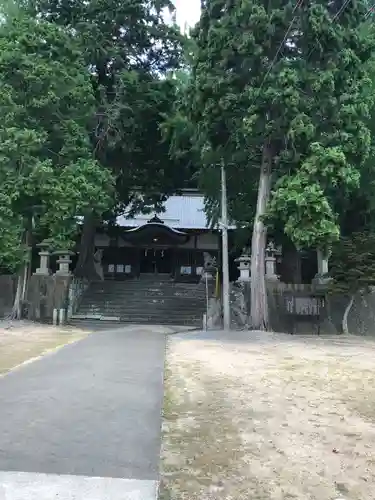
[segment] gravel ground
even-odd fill
[[[245,332],[233,338],[219,334],[200,338],[199,334],[171,337],[168,344],[163,428],[161,500],[337,500],[367,500],[374,498],[375,482],[375,341],[357,337],[307,338]]]
[[[4,374],[15,367],[39,357],[45,353],[81,339],[87,336],[90,332],[82,329],[67,327],[56,327],[25,321],[0,321],[0,375]]]

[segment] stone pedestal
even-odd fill
[[[39,253],[40,259],[40,264],[39,268],[37,268],[34,274],[38,275],[47,276],[50,274],[49,264],[50,254],[50,245],[48,241],[44,241],[37,245],[36,246],[40,249]]]
[[[71,275],[70,266],[71,262],[72,264],[71,256],[73,256],[75,252],[67,251],[57,251],[53,253],[58,256],[57,264],[59,265],[59,269],[56,271],[56,275],[59,276],[69,276]]]
[[[328,254],[325,253],[321,250],[317,250],[317,263],[318,271],[317,275],[320,276],[324,276],[328,274]]]
[[[318,271],[316,275],[313,280],[313,284],[325,285],[329,284],[331,279],[328,274],[328,266],[329,256],[327,252],[324,252],[318,248],[317,253],[317,265]]]

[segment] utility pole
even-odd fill
[[[229,267],[228,244],[228,226],[227,203],[227,197],[226,174],[224,166],[223,164],[221,167],[221,219],[222,241],[222,262],[223,284],[222,292],[223,308],[223,322],[224,330],[230,330],[230,311],[229,288]]]

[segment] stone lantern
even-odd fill
[[[272,240],[268,245],[266,249],[265,260],[265,267],[266,279],[276,281],[280,278],[278,276],[276,273],[276,263],[277,259],[276,256],[278,255],[279,251],[275,246]]]
[[[71,258],[74,254],[74,252],[67,250],[61,250],[59,251],[55,251],[54,254],[58,256],[57,264],[59,265],[59,269],[56,271],[56,275],[59,276],[71,276],[70,265],[72,263],[72,259]]]
[[[238,263],[238,268],[240,272],[240,276],[238,279],[239,282],[249,282],[251,278],[250,272],[251,270],[251,257],[248,250],[244,248],[242,255],[234,261]]]
[[[36,245],[38,249],[39,247],[40,264],[39,268],[37,268],[34,274],[42,276],[48,276],[50,273],[49,265],[50,253],[50,241],[48,240],[43,240],[42,242]]]

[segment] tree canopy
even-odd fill
[[[191,179],[190,167],[178,159],[170,156],[169,137],[163,131],[163,124],[172,109],[175,98],[177,81],[172,76],[182,63],[184,39],[177,27],[167,22],[164,15],[166,10],[173,10],[173,4],[168,0],[126,0],[121,2],[110,0],[25,0],[32,15],[44,19],[73,33],[85,59],[86,70],[90,75],[95,100],[91,132],[91,144],[93,155],[101,165],[112,173],[116,183],[116,190],[111,209],[104,217],[112,219],[120,212],[131,212],[159,208],[166,197],[184,186]],[[83,229],[79,259],[76,271],[78,275],[93,277],[95,272],[93,262],[95,234],[95,228],[102,218],[94,211],[85,218]]]
[[[194,142],[199,151],[202,164],[201,181],[213,207],[218,201],[218,167],[224,164],[228,175],[228,193],[230,214],[235,222],[253,229],[252,252],[252,302],[253,328],[266,328],[268,324],[264,278],[264,255],[267,227],[279,225],[298,247],[325,248],[338,239],[340,232],[338,210],[353,190],[358,188],[364,164],[370,153],[371,139],[368,122],[373,103],[372,82],[370,76],[370,62],[375,45],[374,31],[370,28],[365,35],[362,27],[368,12],[367,1],[341,2],[277,0],[271,3],[260,0],[204,0],[201,18],[193,34],[196,50],[192,71],[192,85],[188,94],[191,120],[195,131]]]
[[[330,291],[341,296],[347,297],[348,302],[342,320],[342,331],[347,334],[349,333],[348,324],[348,316],[353,305],[356,294],[366,295],[372,291],[375,284],[375,236],[374,232],[355,232],[349,236],[341,237],[333,246],[330,260],[331,264],[330,273],[331,278],[330,287]]]
[[[95,117],[92,134],[92,146],[97,159],[114,173],[117,186],[117,208],[121,208],[141,193],[140,203],[133,206],[140,208],[142,204],[155,203],[159,197],[184,187],[185,180],[189,180],[190,172],[184,170],[183,164],[170,158],[169,145],[162,134],[162,124],[173,104],[175,93],[175,80],[168,76],[181,66],[184,40],[178,28],[166,22],[164,14],[166,10],[174,10],[171,0],[127,0],[120,2],[113,0],[92,0],[85,2],[78,0],[29,0],[30,11],[49,20],[57,25],[73,30],[80,45],[87,66],[90,70],[96,101]]]
[[[93,118],[94,100],[89,74],[83,71],[85,67],[79,46],[68,32],[46,21],[35,20],[21,14],[8,17],[0,30],[0,70],[2,119],[0,125],[0,223],[2,230],[2,237],[0,241],[0,258],[3,265],[14,267],[22,261],[25,228],[32,226],[34,231],[52,239],[56,248],[71,247],[78,217],[94,207],[100,213],[107,209],[110,204],[113,188],[112,177],[108,171],[102,169],[92,154],[88,131]]]

